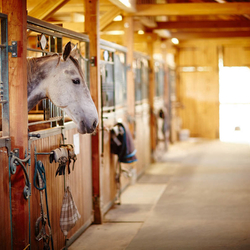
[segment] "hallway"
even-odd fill
[[[168,152],[162,158],[160,162],[151,165],[150,167],[135,185],[129,186],[122,196],[122,205],[116,206],[105,215],[105,223],[101,225],[93,225],[84,232],[68,249],[73,250],[85,249],[90,250],[139,250],[188,249],[193,250],[218,249],[250,249],[250,145],[224,143],[217,141],[207,141],[191,140],[188,142],[184,142],[171,146]]]

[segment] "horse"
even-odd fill
[[[70,118],[76,123],[78,132],[82,134],[94,132],[98,124],[98,116],[97,111],[84,78],[82,70],[77,59],[75,58],[77,53],[77,48],[72,46],[71,42],[68,42],[65,47],[62,55],[57,54],[46,56],[27,59],[27,81],[28,103],[28,109],[29,111],[41,100],[48,97],[55,105],[65,111]]]

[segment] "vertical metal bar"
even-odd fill
[[[3,99],[7,101],[7,102],[2,104],[2,119],[3,117],[2,124],[3,136],[9,136],[10,134],[9,115],[9,92],[8,81],[9,83],[8,74],[8,26],[7,19],[2,19],[1,22],[1,44],[6,46],[1,49],[1,79],[3,83]]]
[[[87,60],[86,64],[85,69],[86,72],[85,72],[87,84],[90,89],[90,78],[89,74],[90,68],[90,62],[89,57],[90,59],[89,52],[89,42],[85,42],[85,55]]]
[[[57,53],[62,53],[62,38],[57,37]]]
[[[113,75],[113,104],[114,110],[112,111],[115,111],[116,102],[115,101],[115,70],[114,57],[114,53],[116,52],[111,52],[112,54],[112,59],[113,65],[112,63]]]
[[[7,18],[2,18],[1,21],[1,45],[5,45],[5,47],[1,48],[1,80],[3,83],[3,100],[6,100],[7,102],[2,104],[2,126],[3,136],[10,136],[9,114],[9,89],[8,84],[9,86],[8,69],[8,22]],[[9,194],[10,216],[10,223],[11,245],[11,250],[13,250],[13,239],[12,220],[12,212],[11,191],[11,186],[10,159],[10,154],[9,156]]]

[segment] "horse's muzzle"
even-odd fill
[[[95,130],[98,124],[98,120],[96,119],[93,120],[95,121],[82,121],[81,120],[80,125],[78,129],[78,132],[82,134],[91,133],[93,133]]]

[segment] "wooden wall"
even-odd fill
[[[82,227],[90,225],[93,219],[92,214],[92,189],[91,158],[91,139],[89,135],[80,135],[80,153],[77,157],[77,162],[76,160],[74,171],[71,171],[70,175],[66,174],[66,186],[69,186],[73,197],[81,217],[77,222],[74,228],[69,233],[67,237],[70,239],[73,234]],[[45,167],[46,173],[47,188],[49,209],[54,245],[54,249],[62,249],[65,245],[65,238],[60,228],[59,222],[62,203],[64,192],[64,176],[55,176],[58,165],[59,164],[54,162],[50,164],[48,155],[40,155],[36,158],[42,161]],[[35,239],[35,223],[40,214],[40,200],[39,191],[33,186],[34,166],[34,148],[36,147],[37,152],[49,152],[59,147],[60,143],[61,135],[59,134],[36,140],[32,143],[31,150],[32,153],[31,158],[30,179],[32,183],[32,195],[30,199],[31,235],[31,249],[43,249],[43,245],[42,241],[38,242]],[[65,130],[66,143],[73,143],[73,135],[78,133],[76,129]]]
[[[115,171],[117,159],[117,155],[111,154],[110,149],[110,130],[114,126],[116,122],[115,114],[114,112],[112,113],[104,113],[104,117],[109,118],[104,120],[104,127],[102,131],[103,135],[102,139],[103,141],[103,148],[102,150],[103,152],[101,156],[101,164],[100,168],[101,176],[101,197],[102,213],[105,214],[115,200],[116,194],[116,193]]]
[[[149,106],[148,102],[145,102],[141,104],[136,106],[136,117],[135,115],[136,123],[135,144],[136,149],[137,151],[136,156],[137,154],[138,161],[135,165],[137,175],[140,176],[145,170],[149,165],[151,160],[150,143],[150,139],[149,118]]]
[[[219,39],[191,40],[180,43],[176,58],[177,60],[177,97],[183,106],[183,108],[180,108],[178,114],[182,121],[182,128],[186,128],[190,130],[191,136],[214,139],[219,137],[219,69],[218,65],[219,61],[219,50],[222,51],[224,66],[250,66],[250,52],[249,45],[250,39],[246,38],[232,38],[230,39]]]
[[[182,128],[190,130],[190,135],[194,137],[199,137],[215,139],[219,137],[219,89],[218,66],[218,61],[217,46],[218,45],[204,42],[191,42],[187,44],[180,45],[177,56],[177,80],[178,90],[177,97],[183,107],[178,111],[182,121]]]
[[[100,168],[101,174],[101,193],[102,213],[105,214],[108,210],[114,203],[116,201],[117,189],[115,178],[115,172],[117,161],[117,156],[110,153],[110,134],[109,130],[115,125],[118,119],[122,119],[123,122],[127,122],[125,109],[121,108],[121,109],[109,114],[105,112],[103,116],[109,118],[104,120],[104,130],[103,143],[104,147],[103,150],[103,154],[101,158],[101,164]],[[149,123],[149,108],[147,103],[137,105],[136,110],[135,133],[135,140],[134,138],[135,147],[137,151],[136,155],[139,161],[129,164],[122,164],[122,167],[128,170],[132,168],[136,170],[135,171],[138,178],[150,164],[150,146]],[[131,179],[122,174],[121,177],[121,190],[123,190],[131,183]],[[121,202],[122,205],[122,199]]]
[[[2,229],[0,233],[0,249],[6,250],[11,249],[11,231],[10,210],[10,204],[9,183],[9,168],[7,150],[6,148],[0,148],[0,164],[1,168],[0,175],[1,188],[0,197],[1,210],[0,215],[0,224]]]

